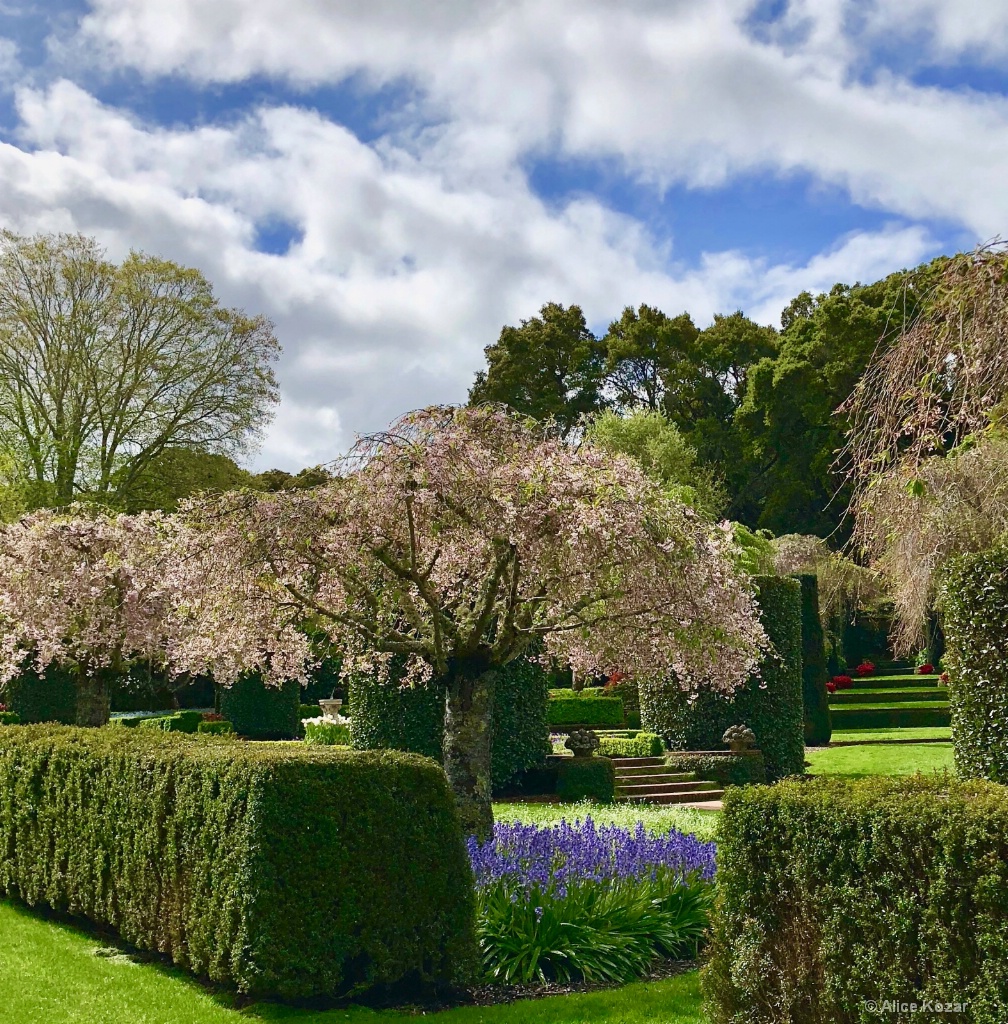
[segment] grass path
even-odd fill
[[[213,994],[182,973],[156,964],[138,963],[124,955],[96,956],[103,943],[92,934],[64,923],[53,923],[10,901],[0,900],[0,1003],[2,1024],[247,1024],[251,1021],[280,1021],[295,1024],[380,1024],[424,1020],[444,1024],[653,1024],[704,1024],[697,972],[654,983],[637,983],[616,989],[515,1003],[487,1008],[465,1007],[421,1016],[402,1011],[378,1011],[357,1007],[318,1011],[260,1002],[236,1010],[228,996]]]

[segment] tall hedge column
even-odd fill
[[[831,717],[826,688],[827,670],[824,635],[819,610],[818,579],[814,574],[803,574],[796,576],[801,586],[802,672],[804,714],[804,737],[807,744],[817,746],[829,745],[832,731]]]
[[[946,659],[950,676],[949,689],[952,737],[957,774],[962,778],[984,778],[1001,783],[1008,783],[1008,591],[1008,549],[1003,548],[964,557],[953,562],[947,575],[941,600],[947,646]]]

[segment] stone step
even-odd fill
[[[708,790],[717,788],[717,783],[713,782],[693,780],[685,782],[655,782],[639,785],[616,784],[616,794],[632,796],[642,793],[672,793],[676,792]]]
[[[617,800],[622,802],[668,804],[701,803],[720,801],[724,794],[724,790],[720,789],[700,790],[693,789],[674,793],[644,794],[637,794],[630,796],[617,796]]]
[[[643,766],[635,768],[624,768],[616,767],[615,772],[616,778],[631,778],[654,775],[674,774],[681,775],[686,778],[692,777],[691,773],[673,772],[658,765],[652,766]]]
[[[943,687],[918,687],[918,688],[870,690],[839,690],[830,696],[830,704],[834,706],[865,704],[879,704],[894,705],[919,702],[939,703],[948,701],[948,690]]]
[[[618,757],[612,759],[614,766],[618,769],[622,767],[627,768],[658,766],[662,766],[665,762],[663,757]]]
[[[615,780],[617,785],[636,785],[655,783],[691,782],[696,781],[697,776],[693,773],[658,772],[650,774],[616,775]]]

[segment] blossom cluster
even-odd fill
[[[563,898],[569,886],[586,882],[603,884],[620,880],[654,877],[663,872],[684,881],[690,875],[712,880],[715,872],[715,846],[674,830],[662,835],[649,834],[640,822],[632,833],[617,826],[596,825],[589,815],[585,820],[545,828],[517,823],[495,823],[493,838],[482,844],[474,838],[469,838],[468,847],[477,887],[484,887],[502,881],[528,896],[550,894]]]

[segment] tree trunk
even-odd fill
[[[498,671],[483,664],[468,673],[462,665],[449,674],[446,703],[444,753],[444,768],[458,807],[465,835],[474,835],[481,843],[491,837],[493,828],[491,800],[491,752],[493,700]]]
[[[80,726],[101,726],[109,722],[110,710],[110,702],[108,682],[109,672],[102,670],[88,671],[82,667],[78,672],[76,692],[76,724]]]

